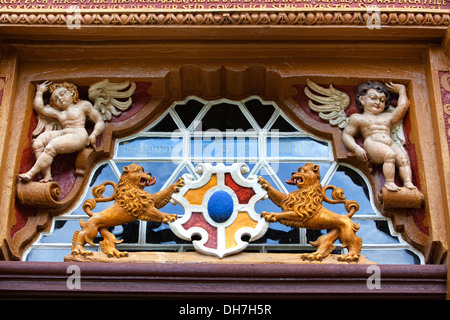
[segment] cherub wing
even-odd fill
[[[397,123],[395,124],[391,127],[391,137],[393,141],[402,147],[406,144],[406,139],[404,133],[402,120]],[[396,109],[392,106],[389,106],[388,110],[385,112],[392,112]]]
[[[35,137],[39,135],[43,132],[46,131],[61,130],[62,128],[61,124],[55,119],[49,118],[39,114],[37,118],[38,122],[36,127],[32,133],[32,136]]]
[[[104,120],[111,120],[112,115],[119,116],[122,112],[126,110],[131,106],[132,102],[131,96],[135,91],[137,85],[133,82],[125,81],[118,83],[111,83],[107,78],[90,86],[88,90],[89,98]]]
[[[350,97],[344,92],[336,89],[331,85],[327,88],[322,87],[307,78],[307,85],[304,90],[305,94],[312,100],[308,100],[308,106],[314,111],[318,113],[320,118],[328,121],[331,125],[336,126],[342,129],[347,126],[348,118],[345,113],[346,108],[350,105]],[[310,90],[312,90],[320,95],[315,94]]]

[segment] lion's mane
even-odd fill
[[[322,206],[323,195],[322,194],[322,186],[318,180],[311,183],[311,184],[298,190],[292,192],[288,194],[286,198],[282,201],[280,205],[283,211],[293,211],[297,213],[299,217],[299,221],[294,221],[290,220],[280,219],[280,222],[287,225],[295,227],[300,227],[301,223],[307,220],[319,211]]]
[[[127,214],[137,218],[144,214],[147,210],[154,206],[154,200],[149,193],[139,188],[136,183],[130,179],[126,173],[123,173],[117,187],[117,191],[116,200]]]

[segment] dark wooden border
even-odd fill
[[[0,261],[0,299],[58,299],[89,298],[126,299],[295,299],[303,298],[312,299],[446,299],[446,265],[422,265],[418,266],[390,265],[379,265],[381,278],[380,289],[368,289],[367,280],[374,273],[368,270],[369,265],[297,265],[263,264],[259,265],[247,264],[226,265],[220,264],[158,264],[154,263],[142,264],[109,263],[23,262]],[[69,289],[66,284],[68,277],[73,274],[67,271],[70,265],[80,266],[81,276],[81,290]]]

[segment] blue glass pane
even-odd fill
[[[132,157],[141,158],[143,157],[148,158],[162,158],[181,157],[182,153],[183,145],[181,137],[142,137],[124,141],[119,143],[117,156],[119,157],[134,158]]]
[[[329,150],[328,143],[315,140],[309,137],[281,137],[271,136],[267,138],[267,156],[272,157],[278,157],[283,158],[290,157],[308,157],[313,159],[322,158],[330,159],[330,154]]]
[[[375,250],[367,249],[363,249],[361,252],[362,255],[365,255],[368,260],[381,264],[420,264],[420,260],[418,256],[410,250],[400,249],[381,249]]]
[[[53,234],[43,236],[40,241],[40,243],[57,243],[72,244],[72,237],[75,231],[82,230],[80,225],[79,220],[55,220],[54,225]]]
[[[191,157],[200,157],[205,159],[209,158],[230,159],[244,158],[247,159],[251,157],[258,157],[258,139],[255,137],[226,137],[219,134],[214,137],[206,137],[208,136],[191,138],[191,144],[190,148],[191,152]]]
[[[354,222],[360,224],[360,228],[356,234],[359,237],[363,239],[363,244],[399,244],[397,237],[391,236],[389,230],[388,226],[387,221],[383,220],[354,220]]]
[[[344,166],[340,166],[333,176],[329,184],[343,189],[347,200],[354,200],[358,202],[360,207],[354,216],[363,214],[368,215],[375,215],[375,213],[370,202],[369,189],[364,180],[356,171]],[[325,207],[335,212],[343,214],[347,214],[343,204],[335,204],[335,205],[324,202]],[[331,190],[328,190],[327,195],[331,200]]]
[[[82,204],[85,200],[94,198],[92,194],[92,189],[97,186],[107,181],[112,181],[116,183],[119,182],[117,178],[109,164],[103,164],[94,172],[93,176],[89,185],[88,191],[78,208],[71,213],[73,215],[86,215],[82,208]],[[97,205],[93,212],[98,212],[110,206],[113,202],[106,202],[104,203],[97,203]],[[110,186],[107,186],[103,195],[104,197],[108,197],[112,195],[114,189]]]
[[[29,253],[27,256],[26,261],[36,261],[57,262],[63,262],[66,255],[70,254],[70,248],[62,249],[41,249],[33,248]]]

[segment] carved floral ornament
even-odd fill
[[[446,71],[441,71],[439,72],[440,78],[440,86],[441,100],[443,108],[443,115],[445,123],[445,129],[447,134],[446,139],[447,137],[447,144],[449,147],[449,151],[450,149],[450,72]]]
[[[446,73],[442,72],[441,81],[441,95],[443,102],[443,109],[444,113],[447,117],[446,117],[447,122],[446,124],[446,128],[449,128],[450,124],[450,118],[449,120],[450,114],[450,99],[448,98],[450,91],[450,73],[446,71]],[[447,134],[447,139],[450,139],[450,129],[448,129]]]
[[[200,11],[195,13],[175,12],[159,12],[149,13],[145,12],[139,13],[132,12],[110,13],[80,12],[79,21],[81,26],[115,25],[189,25],[315,25],[320,26],[333,25],[366,26],[371,15],[365,11],[351,11],[331,12],[314,10],[310,12],[306,9],[300,12],[296,11],[286,12],[280,11],[262,12],[258,11],[252,12],[204,12]],[[450,14],[443,12],[412,12],[393,11],[380,13],[380,24],[386,26],[450,26]],[[7,25],[66,25],[73,19],[72,15],[65,13],[24,13],[16,12],[0,14],[0,23]]]
[[[202,240],[196,242],[198,251],[220,257],[242,251],[248,242],[243,243],[240,237],[247,233],[253,241],[262,236],[267,228],[268,223],[277,221],[297,228],[322,229],[331,230],[326,237],[318,239],[313,245],[317,247],[317,253],[302,256],[306,259],[322,261],[333,249],[333,242],[338,239],[351,250],[348,255],[341,258],[345,261],[358,261],[361,248],[361,240],[356,234],[359,227],[351,221],[351,216],[359,208],[358,203],[344,197],[345,190],[330,186],[320,187],[315,195],[320,200],[314,200],[313,195],[306,195],[307,201],[315,202],[319,209],[307,212],[306,219],[295,210],[290,213],[289,205],[282,203],[291,201],[288,195],[281,195],[276,189],[257,177],[242,178],[242,167],[236,167],[227,173],[227,168],[212,167],[208,164],[204,164],[201,169],[203,175],[200,181],[195,181],[186,175],[182,180],[157,194],[149,195],[149,204],[144,204],[144,210],[139,214],[128,213],[126,207],[134,207],[132,197],[121,197],[115,192],[124,187],[120,183],[116,186],[110,182],[114,189],[114,196],[107,198],[102,197],[108,184],[101,185],[93,189],[94,199],[85,201],[83,208],[92,218],[80,223],[82,228],[74,234],[72,251],[76,254],[89,254],[84,248],[85,243],[92,244],[92,240],[99,231],[104,239],[100,246],[107,255],[119,257],[126,255],[115,248],[117,241],[114,236],[107,231],[107,226],[118,225],[137,219],[148,221],[161,221],[169,224],[173,232],[182,238],[189,239],[195,232],[203,235]],[[55,80],[50,99],[55,95],[53,108],[64,102],[64,97],[59,97],[58,92],[68,91],[72,105],[92,107],[101,116],[94,123],[94,132],[98,122],[102,122],[107,127],[112,115],[119,116],[124,111],[133,106],[132,99],[136,86],[133,82],[111,83],[107,79],[89,86],[89,101],[75,98],[73,94],[77,88],[72,84],[61,84]],[[43,174],[42,182],[30,181],[21,173],[17,194],[19,201],[26,205],[37,205],[45,211],[45,207],[58,209],[65,199],[58,199],[61,194],[58,187],[48,174],[48,166],[39,169]],[[328,112],[341,112],[329,108],[330,103],[336,105],[336,96],[341,96],[341,111],[345,110],[345,93],[335,89],[331,85],[328,89],[309,80],[305,89],[305,95],[310,98],[309,108],[320,115],[318,108],[328,108]],[[382,192],[383,188],[376,190],[384,201],[398,208],[406,207],[422,208],[424,198],[415,186]],[[64,131],[67,117],[55,116],[63,130],[55,130],[57,123],[48,121],[42,111],[40,92],[46,92],[52,84],[44,82],[36,86],[35,106],[40,120],[35,131],[38,137],[46,132]],[[138,175],[134,182],[141,190],[151,184],[154,178],[141,170],[143,168],[128,166],[124,172]],[[264,212],[256,214],[252,206],[267,197],[281,208],[281,212]],[[163,207],[170,201],[181,204],[187,214],[177,219],[169,215],[164,219]],[[298,176],[293,175],[291,183],[297,184],[300,192],[303,188],[302,184],[306,178],[301,175],[305,172],[320,176],[314,163],[299,169]],[[322,201],[345,204],[348,216],[338,215],[328,210],[324,214],[320,210]],[[83,132],[84,143],[78,155],[80,158],[88,150],[86,157],[96,153],[95,139],[91,139]],[[215,244],[208,243],[208,237],[200,229],[206,230],[212,227],[226,235],[222,240],[216,237]],[[115,203],[101,213],[94,213],[96,202],[109,202],[114,200]],[[400,85],[391,84],[387,86],[392,92],[406,94]],[[251,196],[242,198],[235,193],[242,188],[251,191]],[[89,220],[95,221],[97,214],[102,217],[103,225],[97,224],[93,230]],[[342,223],[350,229],[344,232],[332,231]],[[332,224],[325,226],[322,221],[330,221],[328,215],[334,216]],[[230,203],[231,210],[222,210],[222,203]],[[333,192],[331,200],[324,191],[331,188]],[[206,226],[200,216],[206,217],[210,226]],[[35,148],[37,160],[43,152]],[[95,119],[95,115],[85,113],[86,117]],[[84,123],[77,123],[80,130],[84,128]],[[51,137],[44,141],[48,144],[52,141]],[[330,122],[331,127],[340,122]],[[346,115],[345,124],[350,121]],[[414,200],[409,200],[412,192]],[[228,216],[222,219],[223,214]],[[214,186],[212,180],[216,181]]]

